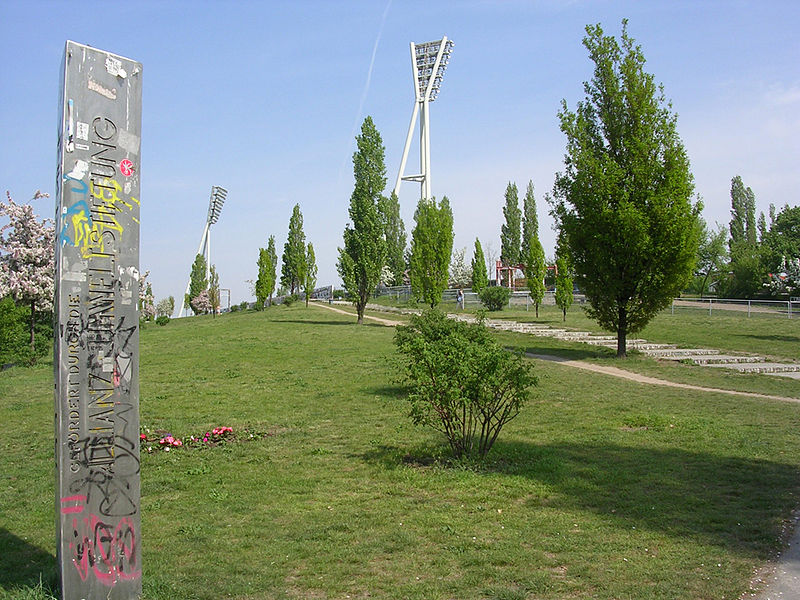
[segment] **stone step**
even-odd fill
[[[752,362],[748,363],[707,364],[708,367],[726,368],[746,373],[765,373],[800,372],[800,363],[785,363],[763,362]]]
[[[646,354],[652,357],[676,360],[689,359],[699,356],[719,355],[721,351],[714,349],[683,349],[673,346],[670,348],[657,348],[646,351]]]
[[[691,357],[690,360],[696,364],[701,365],[727,364],[744,363],[763,363],[766,359],[763,357],[757,356],[725,355],[719,354],[717,355],[707,355]]]

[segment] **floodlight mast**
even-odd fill
[[[415,101],[394,192],[398,194],[402,180],[420,182],[420,198],[431,198],[430,123],[429,104],[437,98],[445,71],[448,65],[454,43],[445,36],[441,40],[419,44],[411,43],[412,74],[415,92]],[[420,173],[412,175],[403,176],[418,115],[420,119]]]
[[[211,262],[210,261],[210,229],[211,225],[216,224],[218,220],[227,195],[227,190],[219,186],[212,186],[207,217],[201,241],[195,256],[201,253],[204,257],[206,262],[206,279],[209,279]],[[191,284],[191,275],[190,277],[182,301],[181,309],[178,314],[179,317],[187,316],[190,308],[186,303],[186,299],[189,293]]]

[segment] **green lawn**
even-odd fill
[[[451,462],[442,438],[410,425],[402,391],[393,382],[393,329],[377,325],[356,326],[352,318],[315,307],[292,306],[212,318],[198,317],[145,328],[141,335],[141,422],[144,427],[184,437],[222,425],[255,431],[257,436],[223,446],[142,454],[143,584],[146,599],[291,598],[550,599],[573,598],[736,598],[747,589],[752,571],[779,550],[779,536],[800,495],[800,405],[641,385],[537,361],[540,386],[521,415],[507,426],[484,465]],[[0,372],[0,413],[7,424],[0,441],[0,598],[47,597],[37,586],[52,587],[54,568],[52,365]]]

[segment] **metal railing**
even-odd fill
[[[737,313],[742,315],[746,313],[747,317],[761,316],[787,318],[797,318],[800,314],[800,301],[793,299],[783,301],[730,299],[720,298],[674,298],[671,308],[672,315],[677,310],[687,309],[692,310],[702,310],[707,311],[710,317],[715,312],[727,311],[729,313]]]

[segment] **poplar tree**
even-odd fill
[[[293,295],[299,291],[305,279],[306,267],[305,263],[306,253],[306,240],[303,228],[303,216],[300,210],[299,204],[295,204],[290,218],[288,234],[282,258],[281,283]]]
[[[410,268],[410,273],[412,292],[416,299],[423,302],[433,308],[441,301],[442,294],[448,283],[448,273],[453,241],[453,215],[446,195],[438,205],[435,199],[420,199],[414,217],[416,225],[412,233]]]
[[[531,180],[527,187],[523,203],[523,224],[522,253],[521,258],[525,266],[524,272],[532,300],[534,304],[537,319],[539,315],[539,308],[545,293],[544,279],[546,275],[547,269],[545,254],[539,239],[538,224],[538,218],[534,194],[534,188]]]
[[[569,262],[568,257],[564,255],[558,255],[556,262],[556,268],[557,272],[556,279],[555,304],[562,310],[562,321],[565,321],[567,312],[574,300],[573,287],[574,285]]]
[[[473,257],[471,264],[472,270],[472,292],[479,293],[488,286],[488,278],[486,266],[486,260],[479,240],[476,236]]]
[[[277,264],[278,260],[277,255],[274,235],[271,235],[268,240],[267,255],[269,262],[269,267],[267,273],[266,289],[268,294],[269,301],[269,305],[272,306],[272,299],[277,281]]]
[[[503,213],[505,218],[505,222],[501,227],[501,254],[500,259],[506,266],[519,264],[520,260],[521,234],[521,218],[522,214],[519,208],[518,195],[518,190],[516,184],[509,182],[505,192],[505,204],[503,208]]]
[[[272,295],[274,291],[276,280],[276,273],[277,257],[275,251],[275,243],[274,236],[269,236],[267,249],[260,248],[257,264],[258,268],[258,275],[255,286],[256,304],[256,308],[259,310],[263,309],[268,298],[271,304]]]
[[[677,118],[664,98],[663,86],[656,86],[653,76],[644,71],[645,60],[640,47],[627,33],[627,21],[623,21],[621,43],[612,36],[605,36],[600,25],[587,26],[583,43],[595,65],[592,79],[584,85],[586,95],[573,113],[564,100],[559,114],[560,126],[567,138],[564,173],[557,173],[553,191],[553,214],[569,248],[578,283],[590,303],[586,313],[605,328],[617,333],[617,357],[626,357],[626,335],[640,331],[656,313],[670,305],[671,299],[683,290],[692,275],[698,247],[700,203],[691,203],[694,187],[687,156],[677,131]]]
[[[358,323],[363,324],[364,309],[379,282],[382,269],[386,262],[386,242],[384,238],[385,230],[379,207],[386,183],[385,152],[381,137],[370,116],[363,121],[360,135],[356,137],[357,149],[353,156],[355,186],[350,201],[349,212],[350,222],[346,225],[343,236],[344,247],[339,249],[339,258],[337,269],[342,278],[345,289],[356,306]]]
[[[523,201],[522,223],[521,256],[523,260],[527,257],[530,249],[530,241],[533,236],[538,237],[538,216],[534,193],[534,187],[532,181],[529,181]]]
[[[406,236],[404,224],[400,215],[400,207],[397,195],[393,191],[389,198],[381,197],[379,205],[384,224],[384,236],[386,243],[386,263],[392,274],[392,285],[401,285],[406,268],[405,254],[406,244]]]
[[[190,277],[189,293],[185,296],[185,305],[191,307],[195,315],[200,314],[192,302],[198,296],[208,288],[208,281],[207,277],[208,269],[205,257],[201,254],[197,254],[191,268]]]
[[[215,266],[211,264],[210,271],[208,293],[208,297],[211,308],[212,315],[214,318],[220,309],[221,302],[219,282],[219,277]]]
[[[729,244],[730,256],[729,270],[732,274],[724,290],[725,295],[733,297],[744,297],[749,298],[762,289],[762,265],[757,240],[757,234],[755,212],[755,195],[750,187],[745,187],[741,177],[737,175],[731,179],[731,220],[729,224],[730,236]]]
[[[306,303],[306,307],[308,307],[310,295],[313,292],[316,285],[318,268],[317,270],[313,245],[308,242],[305,261],[306,263],[306,270],[305,274],[304,287]]]

